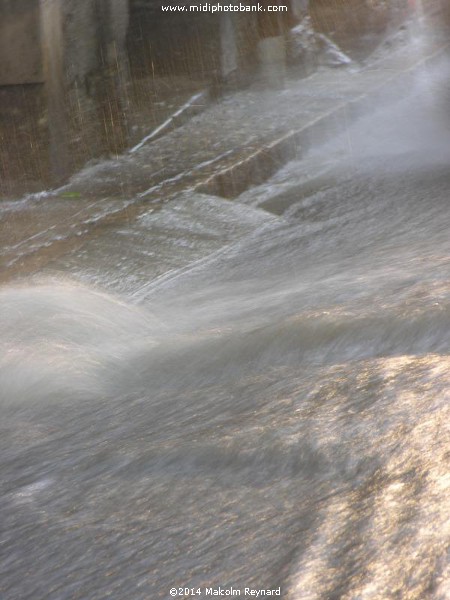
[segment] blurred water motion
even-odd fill
[[[449,597],[450,252],[448,203],[450,143],[442,112],[430,112],[430,96],[420,80],[410,97],[363,120],[333,142],[286,166],[267,183],[245,193],[234,202],[202,195],[186,196],[119,228],[105,229],[48,265],[58,275],[3,286],[0,292],[1,530],[0,589],[5,600],[49,598],[167,598],[170,587],[279,588],[286,599],[441,599]]]

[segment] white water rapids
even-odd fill
[[[57,260],[38,279],[7,284],[0,289],[0,478],[0,597],[4,600],[76,599],[166,599],[171,587],[277,589],[286,600],[450,599],[450,127],[436,111],[433,118],[419,87],[407,100],[364,119],[332,143],[287,166],[270,181],[232,201],[189,194],[118,229],[108,229]]]

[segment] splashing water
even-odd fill
[[[0,579],[4,598],[131,598],[135,600],[166,599],[171,587],[245,589],[278,590],[288,600],[449,598],[450,296],[449,137],[440,116],[431,119],[419,85],[408,99],[389,109],[381,108],[329,144],[288,165],[269,181],[234,201],[193,194],[118,230],[105,229],[49,266],[66,274],[55,279],[4,286],[0,290],[0,372],[1,532]],[[154,264],[165,263],[163,274]]]

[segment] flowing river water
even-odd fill
[[[206,597],[208,590],[244,592],[246,588],[269,590],[288,600],[450,599],[450,121],[419,82],[407,99],[360,120],[330,143],[287,165],[268,182],[232,201],[189,192],[129,223],[105,230],[55,261],[38,277],[0,287],[1,484],[0,499],[0,596],[2,600],[79,599],[152,600],[170,598],[170,588],[190,588],[177,597]]]

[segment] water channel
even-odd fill
[[[450,114],[445,114],[445,92],[431,96],[420,80],[405,99],[360,120],[331,142],[288,164],[270,180],[232,200],[188,192],[137,219],[105,229],[47,265],[39,274],[0,287],[0,452],[2,457],[0,504],[0,597],[5,600],[76,599],[166,599],[171,588],[242,590],[246,587],[278,591],[285,600],[450,599]],[[16,204],[17,224],[31,199]]]

